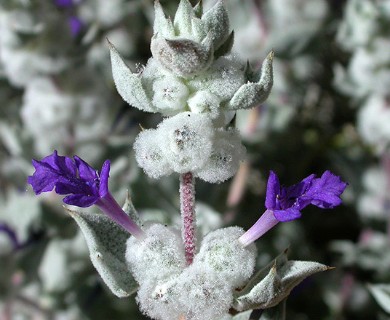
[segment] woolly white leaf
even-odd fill
[[[253,280],[246,286],[252,289],[245,288],[240,292],[234,303],[234,308],[240,311],[258,308],[265,309],[275,306],[283,300],[290,294],[291,290],[307,277],[315,273],[329,270],[330,268],[317,262],[301,261],[286,261],[285,257],[282,256],[277,259],[269,270],[265,277],[253,286]],[[268,266],[255,276],[256,279],[267,270],[269,266]]]
[[[140,74],[133,73],[125,63],[116,49],[109,41],[110,54],[111,58],[113,78],[118,92],[124,100],[132,106],[144,111],[151,112],[156,112],[155,108],[154,108],[146,94],[146,93],[143,87]]]
[[[136,291],[138,286],[128,269],[125,258],[126,242],[130,235],[122,228],[104,215],[79,212],[68,210],[67,211],[75,220],[83,232],[90,254],[91,261],[106,284],[115,295],[121,298],[127,297]]]
[[[155,35],[158,34],[159,36],[166,37],[172,37],[175,35],[174,28],[172,22],[169,18],[167,19],[165,15],[162,7],[159,1],[155,1],[154,7],[155,11],[155,17],[154,21],[153,30]]]
[[[263,63],[261,71],[261,77],[259,82],[255,83],[250,82],[241,86],[227,105],[227,108],[235,110],[240,109],[247,109],[252,108],[256,106],[262,102],[266,100],[272,88],[273,82],[273,73],[272,62],[274,53],[272,51]]]
[[[228,14],[222,0],[221,0],[209,10],[202,16],[202,20],[205,24],[205,27],[208,33],[211,34],[213,44],[215,49],[217,49],[229,35],[229,19]]]
[[[175,15],[174,21],[174,25],[176,33],[176,35],[185,36],[189,37],[192,33],[191,26],[191,22],[192,18],[194,15],[193,9],[191,3],[187,0],[181,0]]]

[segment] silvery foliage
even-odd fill
[[[390,49],[389,33],[390,19],[390,1],[369,1],[349,0],[346,4],[344,17],[339,26],[337,36],[337,41],[340,47],[351,55],[348,63],[344,66],[338,65],[334,66],[335,76],[335,86],[343,93],[350,97],[357,107],[357,130],[363,142],[372,148],[372,153],[381,159],[381,163],[371,165],[365,169],[361,176],[362,189],[357,198],[357,209],[364,224],[364,228],[357,242],[347,241],[333,241],[331,249],[340,254],[340,262],[345,266],[371,273],[370,280],[364,279],[364,283],[360,283],[357,276],[352,290],[359,293],[359,300],[361,305],[367,304],[371,299],[369,292],[386,313],[390,312],[386,306],[388,302],[388,265],[390,258],[388,251],[388,235],[384,232],[382,226],[388,222],[389,206],[388,188],[389,182],[388,154],[390,141],[389,118],[390,57],[388,53]]]
[[[113,99],[111,85],[111,71],[107,60],[109,56],[104,35],[116,40],[126,38],[126,44],[119,48],[128,54],[134,46],[123,21],[134,8],[129,5],[122,6],[126,1],[72,1],[76,5],[71,9],[57,7],[54,0],[25,1],[13,0],[0,1],[0,98],[2,105],[0,127],[0,177],[1,183],[0,208],[0,224],[4,224],[16,234],[20,247],[13,247],[11,239],[4,231],[0,233],[1,286],[10,290],[1,291],[1,299],[6,302],[0,308],[1,318],[5,309],[12,313],[12,318],[71,319],[85,319],[77,305],[80,292],[94,285],[95,277],[88,260],[88,251],[81,234],[67,224],[70,219],[63,215],[62,208],[55,205],[56,199],[53,195],[33,198],[25,189],[25,179],[31,172],[31,158],[39,158],[55,149],[68,153],[88,154],[90,161],[97,161],[107,149],[107,144],[117,149],[128,143],[128,132],[122,136],[113,131],[113,121],[121,101]],[[127,185],[134,177],[134,172],[128,169],[128,158],[112,161],[112,177],[119,177],[116,181]],[[71,34],[68,19],[70,14],[81,20],[84,28],[76,37]],[[81,276],[88,279],[84,287],[76,285]],[[68,311],[59,311],[59,304]],[[114,193],[117,187],[111,184]]]
[[[235,0],[227,1],[226,5],[231,17],[231,23],[234,30],[235,41],[232,50],[241,58],[255,64],[259,64],[259,58],[272,48],[278,53],[273,62],[274,72],[277,76],[274,80],[273,88],[266,102],[258,108],[250,110],[238,110],[236,120],[236,124],[245,140],[252,142],[265,141],[271,132],[283,132],[304,103],[304,96],[306,92],[302,90],[302,82],[311,85],[313,74],[318,73],[318,62],[308,45],[310,41],[318,36],[320,31],[324,26],[325,20],[329,13],[326,1],[322,0],[316,1],[262,1],[258,3],[254,1],[244,1]]]
[[[41,213],[38,199],[32,195],[22,194],[19,191],[14,190],[0,197],[0,223],[4,223],[15,231],[18,237],[18,242],[23,243],[27,241],[29,237],[29,231],[33,226],[38,227],[40,223]],[[0,253],[5,253],[12,250],[12,245],[4,233],[0,233]]]
[[[366,169],[362,176],[363,193],[359,198],[357,204],[357,208],[359,213],[364,221],[368,222],[372,221],[385,222],[387,219],[387,208],[389,199],[387,191],[388,183],[388,179],[387,174],[383,167],[379,166],[373,166]]]
[[[337,36],[338,42],[343,49],[349,51],[352,55],[348,65],[345,69],[339,65],[335,65],[335,83],[338,89],[355,99],[361,108],[358,117],[358,129],[365,142],[373,146],[378,154],[382,153],[388,148],[389,140],[388,126],[386,121],[388,105],[388,89],[390,85],[390,59],[388,53],[390,49],[389,33],[390,19],[390,1],[362,1],[352,0],[347,2],[344,18],[340,25]]]
[[[52,21],[47,24],[43,23],[36,11],[34,12],[34,5],[30,3],[9,8],[4,8],[0,4],[0,29],[2,35],[0,39],[0,59],[5,75],[14,86],[24,87],[31,80],[35,77],[41,74],[53,75],[65,69],[68,63],[68,59],[58,52],[50,56],[47,51],[55,51],[53,34],[50,34]],[[62,29],[64,37],[69,33]],[[54,11],[50,14],[56,14]]]
[[[93,158],[98,158],[101,151],[99,145],[105,138],[110,130],[106,112],[107,98],[103,96],[99,96],[94,92],[75,92],[71,89],[67,91],[62,90],[53,80],[47,77],[36,77],[29,82],[26,87],[23,98],[23,103],[21,111],[21,116],[26,128],[34,138],[35,143],[36,153],[40,155],[45,155],[58,146],[70,147],[77,150],[82,153],[87,153]],[[40,139],[43,135],[47,135],[50,131],[50,137],[47,139]],[[85,77],[79,77],[80,81],[85,80]],[[93,79],[88,79],[91,84]]]
[[[245,152],[236,130],[225,128],[235,110],[253,108],[268,97],[273,83],[272,68],[273,52],[269,54],[264,62],[260,73],[254,73],[249,67],[239,62],[230,52],[234,34],[230,32],[227,12],[221,0],[204,14],[200,4],[194,9],[188,1],[181,1],[173,21],[166,17],[159,2],[155,2],[154,34],[151,43],[152,57],[140,72],[134,74],[127,66],[114,46],[110,43],[111,57],[114,80],[118,91],[124,100],[138,109],[149,112],[157,112],[170,117],[162,122],[157,129],[142,131],[134,146],[138,163],[150,177],[157,178],[175,172],[181,173],[192,171],[198,177],[209,182],[221,182],[228,179],[236,172]]]
[[[103,145],[112,143],[107,138],[118,105],[109,107],[111,98],[109,89],[102,78],[102,71],[106,71],[105,77],[111,77],[106,63],[108,54],[104,37],[101,33],[118,40],[126,38],[127,45],[120,48],[126,52],[132,51],[131,41],[122,27],[117,25],[126,15],[136,10],[135,6],[124,5],[124,1],[73,1],[73,8],[57,8],[54,1],[10,1],[0,4],[0,28],[2,35],[0,42],[0,62],[2,69],[2,75],[12,86],[19,87],[24,91],[21,106],[21,117],[26,132],[18,133],[17,139],[26,140],[27,133],[32,141],[34,154],[41,157],[54,149],[64,152],[70,151],[89,154],[92,161],[98,159],[104,150]],[[72,34],[69,22],[70,17],[77,19],[83,28],[78,34]],[[116,136],[112,140],[118,143],[120,137]],[[61,34],[60,42],[57,34]],[[103,12],[109,11],[110,15]]]

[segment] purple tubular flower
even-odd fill
[[[109,192],[108,187],[108,182],[110,167],[110,161],[106,159],[99,173],[83,160],[75,155],[73,159],[63,156],[59,156],[55,150],[53,153],[40,161],[34,160],[32,161],[35,171],[33,175],[28,177],[28,181],[37,195],[43,192],[51,191],[55,189],[56,194],[67,195],[63,200],[64,203],[80,207],[88,207],[92,205],[97,205],[103,212],[129,232],[136,237],[142,238],[144,233],[130,218],[121,208]]]
[[[280,222],[285,222],[297,219],[301,217],[301,210],[311,204],[321,208],[332,208],[342,203],[340,197],[348,184],[343,182],[340,178],[329,171],[325,171],[319,179],[313,174],[307,177],[300,182],[290,187],[285,187],[281,186],[277,175],[271,170],[267,185],[265,205],[267,209],[255,224],[243,235],[239,239],[244,246],[248,245],[256,240]]]

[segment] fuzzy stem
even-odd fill
[[[195,206],[195,181],[191,172],[187,172],[180,176],[180,203],[182,222],[182,234],[185,252],[186,261],[189,266],[192,263],[194,258],[196,247],[196,229]]]

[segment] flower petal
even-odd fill
[[[66,196],[63,200],[63,202],[67,204],[76,206],[81,207],[88,207],[96,203],[99,199],[99,197],[95,196],[89,196],[82,194],[74,194],[76,195],[72,195]]]
[[[97,178],[98,178],[98,176],[95,169],[93,168],[87,163],[83,160],[77,156],[74,156],[74,160],[76,164],[76,166],[79,172],[79,177],[84,180],[93,180]]]
[[[341,204],[340,196],[346,188],[347,183],[343,182],[339,177],[333,174],[329,171],[325,171],[321,177],[321,178],[314,179],[310,187],[304,196],[303,195],[301,201],[308,201],[312,204],[318,207],[323,208],[332,208]]]
[[[110,167],[110,162],[111,161],[107,160],[103,163],[102,169],[100,173],[100,180],[99,193],[100,197],[104,197],[108,192],[108,182]]]
[[[276,219],[281,222],[285,222],[295,220],[301,217],[301,213],[298,209],[294,208],[289,208],[285,210],[274,210],[273,212]]]
[[[267,184],[266,196],[265,205],[267,209],[271,210],[276,209],[276,202],[277,196],[280,192],[280,185],[279,180],[276,174],[272,171],[270,171],[270,172]]]

